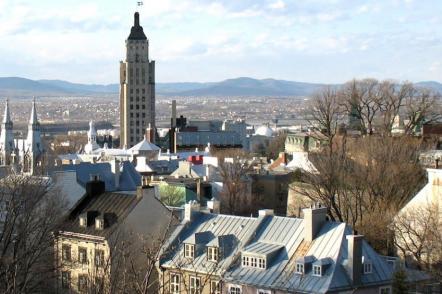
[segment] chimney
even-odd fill
[[[96,175],[90,175],[90,181],[86,183],[86,192],[89,197],[93,197],[101,194],[105,192],[105,182],[100,180],[100,178],[98,174],[94,174]]]
[[[213,199],[209,201],[207,201],[207,207],[210,211],[211,213],[218,214],[220,213],[220,201]]]
[[[189,201],[189,203],[186,203],[184,209],[184,221],[189,222],[190,222],[193,220],[195,212],[198,212],[200,209],[200,205],[198,202],[194,201]]]
[[[172,115],[171,128],[176,128],[176,100],[172,100]]]
[[[347,270],[353,285],[358,285],[361,283],[362,267],[362,247],[363,235],[346,235],[347,243],[348,257]]]
[[[262,209],[258,211],[258,216],[260,217],[269,216],[273,216],[274,214],[274,210],[272,209]]]
[[[304,240],[309,242],[313,241],[317,234],[320,230],[322,226],[325,222],[328,209],[319,205],[317,209],[316,207],[303,209],[304,219]]]
[[[202,192],[201,194],[202,190],[201,192],[202,186],[201,180],[199,177],[196,182],[196,192],[198,201],[201,201],[201,197],[202,195],[201,196]]]
[[[155,142],[155,131],[153,127],[152,129],[150,122],[148,126],[146,129],[145,137],[148,142],[153,143]]]
[[[120,161],[116,159],[114,159],[110,162],[111,166],[111,170],[114,175],[115,185],[115,187],[118,191],[120,184]]]

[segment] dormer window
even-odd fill
[[[210,261],[214,262],[218,262],[219,256],[219,248],[217,247],[208,247],[207,250],[207,260]]]
[[[371,261],[367,260],[368,261],[364,261],[363,266],[364,274],[371,274],[372,272],[372,265]]]
[[[304,264],[302,263],[296,263],[296,273],[299,274],[304,274]]]
[[[318,265],[314,265],[313,268],[313,275],[316,276],[320,276],[318,277],[322,276],[322,266]]]
[[[104,228],[104,219],[102,218],[96,218],[95,221],[95,228],[98,230],[103,230]]]
[[[193,259],[195,255],[195,245],[191,244],[185,244],[184,247],[184,256],[187,258],[191,258]]]
[[[79,218],[79,226],[82,227],[87,227],[87,215],[83,214],[85,215],[81,215]]]
[[[250,267],[262,269],[266,269],[266,265],[267,263],[265,258],[243,255],[242,258],[242,266],[245,267]]]

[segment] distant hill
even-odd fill
[[[241,78],[230,79],[219,82],[205,83],[156,83],[156,91],[158,95],[169,96],[271,96],[275,97],[294,96],[306,96],[311,94],[326,85],[325,84],[309,83],[271,79],[264,79],[260,80],[246,77],[239,77]],[[39,96],[55,96],[64,95],[68,96],[93,95],[116,95],[120,89],[118,84],[101,85],[95,84],[83,84],[75,83],[59,80],[33,80],[17,77],[0,77],[0,96],[16,97]],[[424,87],[429,87],[442,93],[442,84],[437,82],[429,81],[415,83]]]

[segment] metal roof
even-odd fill
[[[159,263],[164,267],[176,267],[206,273],[210,268],[204,252],[199,252],[193,261],[183,262],[183,253],[181,240],[185,239],[196,232],[210,231],[214,237],[226,234],[233,234],[237,240],[233,247],[226,255],[222,256],[217,272],[225,281],[237,284],[253,286],[257,288],[279,290],[283,292],[322,293],[344,289],[352,289],[353,287],[344,264],[347,257],[347,244],[346,235],[352,235],[352,229],[344,223],[332,222],[326,222],[312,242],[305,242],[304,237],[304,227],[302,219],[274,216],[268,216],[253,218],[211,214],[201,212],[195,215],[195,220],[188,223],[183,223],[173,236],[167,247],[174,249]],[[373,273],[362,275],[362,286],[390,284],[394,269],[363,240],[362,251],[364,258],[372,261]],[[265,254],[276,251],[267,262],[267,268],[263,269],[248,267],[241,267],[240,252],[249,252]],[[305,267],[306,271],[303,275],[295,273],[297,259],[311,257],[305,262],[324,265],[321,276],[314,276],[311,267]]]

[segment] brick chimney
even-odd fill
[[[328,211],[327,207],[322,207],[320,205],[309,208],[303,209],[304,219],[304,240],[309,242],[313,241],[319,231],[326,220],[327,211]]]

